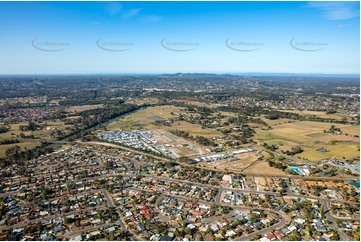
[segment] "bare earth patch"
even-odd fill
[[[251,153],[240,154],[235,156],[238,160],[231,161],[230,159],[218,161],[207,163],[209,162],[201,162],[200,164],[205,167],[214,168],[214,167],[219,170],[223,170],[227,169],[229,171],[241,172],[254,163],[255,163],[260,156],[257,152],[249,152]]]
[[[74,113],[76,113],[89,110],[100,108],[103,108],[104,106],[103,104],[99,104],[97,105],[87,105],[77,106],[73,106],[69,107],[66,111]]]
[[[244,170],[244,173],[248,174],[261,175],[268,175],[272,176],[281,175],[285,175],[286,173],[279,169],[272,167],[269,166],[267,162],[263,161],[259,161],[252,165],[248,168]]]

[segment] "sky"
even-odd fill
[[[252,72],[275,73],[299,73],[360,74],[360,31],[359,2],[0,2],[0,74],[70,74],[167,73],[186,72],[233,73]]]

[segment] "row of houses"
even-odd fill
[[[154,135],[153,132],[149,131],[142,131],[138,130],[132,131],[125,131],[120,130],[116,131],[108,131],[101,133],[97,134],[97,138],[104,140],[111,143],[118,143],[126,146],[133,147],[137,149],[139,149],[151,151],[156,153],[160,153],[158,149],[154,148],[154,145],[158,144],[156,143],[158,142],[154,139]]]

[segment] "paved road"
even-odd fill
[[[326,212],[325,214],[328,221],[331,221],[331,224],[329,225],[333,230],[337,231],[338,235],[340,236],[340,240],[343,241],[353,241],[353,239],[348,236],[337,226],[337,222],[335,218],[331,215],[330,210],[328,206],[328,201],[325,199],[320,199],[321,203],[323,207]]]
[[[120,145],[117,145],[105,142],[78,142],[76,143],[85,144],[90,144],[97,145],[114,147],[125,150],[151,157],[167,162],[173,162],[177,164],[185,166],[194,167],[194,165],[182,162],[179,162],[162,157],[157,156],[125,147]],[[334,181],[332,180],[343,181],[358,181],[359,179],[358,177],[352,178],[327,177],[315,177],[309,176],[287,175],[277,175],[273,176],[267,175],[256,175],[260,177],[282,178],[295,178],[305,180],[329,180]],[[236,174],[245,175],[253,175],[254,177],[254,173],[232,171],[232,173]],[[202,169],[212,171],[220,171],[216,169],[202,167]]]
[[[235,210],[232,210],[232,211],[224,215],[219,216],[215,217],[207,218],[202,221],[206,224],[210,224],[216,221],[224,219],[228,219],[234,217],[235,215]]]
[[[110,223],[112,224],[103,224],[82,229],[74,231],[71,231],[64,234],[64,237],[67,238],[71,238],[82,234],[85,233],[97,230],[104,227],[108,226],[115,225],[115,223]]]
[[[245,190],[233,188],[225,188],[183,180],[166,178],[158,177],[147,175],[141,175],[139,176],[147,177],[158,180],[162,180],[170,182],[177,182],[186,183],[198,186],[212,188],[217,189],[218,191],[215,201],[216,203],[220,203],[220,196],[223,191],[246,192],[257,194],[262,194],[271,195],[279,197],[279,193],[263,191]],[[256,232],[240,239],[245,240],[250,239],[257,235],[262,235],[267,232],[272,230],[281,228],[289,220],[287,214],[283,214],[279,211],[274,211],[270,211],[278,214],[280,218],[280,222],[273,226],[264,230]],[[315,199],[320,200],[327,211],[327,202],[337,202],[358,205],[358,203],[343,201],[332,200],[328,199],[324,199],[317,197],[298,195],[293,194],[288,188],[287,194],[293,197],[301,197]],[[115,212],[118,213],[119,219],[115,224],[120,225],[125,232],[127,229],[121,220],[120,217],[121,212],[117,210],[112,198],[106,190],[102,190],[104,194],[110,208],[114,209]],[[125,176],[135,176],[135,174],[115,173],[111,174],[107,174],[95,177],[80,179],[83,180],[90,180],[120,175]],[[337,231],[340,231],[335,224],[335,218],[329,213],[325,213],[328,219],[333,222],[331,227]],[[61,216],[65,216],[68,214],[60,214],[62,215],[57,215],[45,217],[30,221],[28,222],[35,223],[38,221],[45,220]],[[18,193],[17,191],[13,192],[9,192],[0,194],[0,197],[12,196]],[[346,240],[351,240],[343,232],[339,232],[341,239]],[[313,179],[330,180],[338,180],[338,178],[320,177]],[[129,151],[149,156],[153,155],[146,154],[142,152],[137,152],[131,149],[120,147],[122,148]],[[291,178],[296,177],[300,179],[312,179],[312,177],[285,176]],[[190,198],[173,195],[167,195],[173,197],[180,199],[192,199]],[[25,220],[12,227],[16,228],[17,227],[25,225]],[[95,227],[79,230],[84,232],[96,229]],[[239,209],[245,207],[229,205],[223,205]],[[250,207],[251,209],[268,210],[261,208],[254,208]],[[166,159],[153,156],[153,157],[157,159],[166,160]],[[140,239],[133,235],[133,240],[138,240]],[[139,170],[139,163],[136,163],[136,169]],[[203,201],[203,203],[211,205],[212,203]],[[105,143],[107,145],[113,146],[112,144]],[[73,231],[75,233],[79,233],[79,231]],[[102,142],[100,145],[105,145]],[[119,147],[118,145],[113,145],[117,147]],[[145,192],[144,189],[140,191]],[[88,209],[94,209],[93,207]],[[71,212],[70,214],[75,212]],[[134,188],[131,189],[135,190]]]
[[[83,209],[78,209],[78,210],[65,213],[58,214],[45,216],[43,217],[31,220],[24,220],[14,225],[10,226],[4,226],[4,228],[17,228],[25,226],[30,224],[34,224],[40,221],[51,220],[57,218],[64,217],[73,214],[77,214],[97,209],[106,209],[107,207],[103,205],[102,206],[90,207]]]
[[[286,214],[280,211],[274,211],[274,210],[255,207],[251,207],[222,204],[224,206],[226,206],[238,209],[243,208],[255,209],[267,211],[272,212],[278,214],[280,221],[276,224],[268,228],[258,231],[255,232],[244,237],[240,237],[234,239],[236,240],[250,240],[256,236],[259,235],[263,236],[265,234],[270,232],[274,230],[280,229],[291,222],[291,218]],[[333,222],[333,223],[330,227],[339,233],[341,239],[345,241],[349,241],[351,239],[341,231],[335,225],[335,218],[334,218],[328,213],[326,213],[327,218],[331,221]],[[315,199],[320,200],[325,208],[326,211],[328,205],[324,205],[328,202],[336,202],[338,201],[327,199],[323,199],[319,197],[312,197],[311,198]],[[173,197],[180,199],[191,199],[191,198],[178,195],[174,195],[170,194],[166,196]],[[140,189],[134,188],[129,188],[127,189],[133,190],[137,190],[142,192],[153,193],[148,191]],[[200,200],[198,200],[205,204],[211,205],[213,203]],[[289,195],[293,195],[291,196],[310,198],[310,197],[304,196],[299,196],[292,194]],[[223,188],[219,188],[219,191],[222,191]],[[210,220],[211,222],[216,220]],[[343,202],[345,201],[341,201],[339,202]],[[208,186],[210,185],[205,185]]]
[[[123,222],[122,221],[120,215],[121,214],[119,210],[116,209],[116,206],[113,199],[112,199],[110,194],[105,189],[101,189],[102,193],[103,192],[108,204],[108,207],[117,215],[118,219],[116,222],[109,224],[103,224],[96,226],[86,228],[74,231],[69,232],[65,234],[65,237],[68,238],[72,237],[85,233],[99,229],[103,227],[114,225],[117,225],[121,227],[123,231],[127,231],[127,229]],[[142,239],[140,239],[133,234],[131,232],[132,236],[131,234],[132,239],[138,241]]]
[[[221,195],[223,191],[223,189],[219,189],[215,199],[215,203],[220,203],[221,199]]]
[[[114,223],[121,227],[123,231],[127,231],[127,229],[125,225],[121,219],[121,212],[116,206],[114,202],[114,201],[111,196],[107,190],[103,189],[104,194],[106,199],[107,199],[109,207],[113,210],[113,212],[117,214],[118,220]],[[131,237],[135,240],[139,241],[141,240],[132,233]]]
[[[144,175],[140,174],[140,176],[151,178],[157,180],[161,180],[171,182],[177,181],[175,182],[185,183],[198,186],[203,187],[218,189],[222,192],[225,191],[241,192],[242,193],[247,192],[245,193],[264,194],[279,197],[280,195],[279,193],[264,191],[245,190],[234,188],[224,188],[222,187],[205,184],[189,181],[177,179],[167,178],[157,177],[159,176]],[[134,174],[118,173],[115,173],[111,174],[105,174],[100,176],[88,178],[84,178],[79,180],[73,181],[74,182],[85,180],[99,179],[100,178],[111,177],[120,175],[126,177],[131,177],[135,176]],[[359,203],[347,201],[339,200],[323,199],[326,201],[331,202],[348,204],[355,205],[359,206]],[[319,200],[321,198],[320,197],[301,195],[292,194],[290,190],[289,192],[292,197],[304,198],[315,199]],[[12,196],[18,193],[18,191],[14,192],[0,193],[0,197]],[[218,192],[217,197],[219,194]]]
[[[235,241],[249,241],[253,239],[254,237],[259,236],[263,236],[263,235],[271,232],[274,230],[278,230],[283,228],[286,224],[286,222],[285,220],[281,215],[280,220],[280,221],[274,225],[271,226],[267,228],[257,231],[245,236],[241,236],[233,239]]]
[[[280,194],[275,192],[262,191],[248,190],[243,190],[235,188],[228,188],[217,186],[200,183],[195,182],[191,181],[177,179],[169,178],[165,178],[157,176],[145,175],[141,175],[139,176],[148,177],[157,180],[161,180],[169,182],[176,182],[189,184],[199,186],[208,188],[219,189],[223,191],[243,192],[255,193],[259,194],[263,194],[276,196],[280,196]]]
[[[103,193],[108,203],[108,206],[111,208],[115,208],[116,206],[114,203],[114,202],[109,194],[107,190],[103,189],[100,190],[103,192]]]
[[[142,155],[144,155],[160,160],[168,162],[171,161],[168,159],[163,157],[157,156],[143,152],[139,151],[126,147],[123,146],[110,143],[104,142],[91,141],[89,142],[79,142],[79,141],[75,143],[77,143],[85,145],[89,144],[98,145],[113,147],[121,149]]]
[[[222,187],[205,184],[189,181],[177,179],[158,177],[159,176],[144,175],[140,174],[140,176],[151,178],[157,180],[161,180],[171,182],[177,181],[175,182],[185,183],[198,186],[210,188],[218,189],[223,192],[224,191],[231,191],[235,192],[261,194],[272,195],[278,197],[281,195],[278,193],[265,191],[245,190],[234,188],[224,188]],[[131,177],[135,176],[134,174],[118,173],[115,173],[111,174],[106,174],[99,176],[89,178],[85,178],[78,180],[72,182],[76,182],[84,180],[89,180],[116,176],[120,175],[126,177]],[[359,203],[347,201],[339,200],[335,200],[325,199],[326,201],[338,203],[350,204],[359,206]],[[304,198],[315,199],[320,199],[320,197],[301,195],[291,194],[293,193],[289,194],[294,197]],[[14,192],[0,193],[0,197],[12,196],[18,193],[18,191]]]
[[[155,209],[155,211],[158,215],[161,221],[162,220],[164,222],[168,222],[170,221],[170,217],[163,215],[160,210],[158,205],[161,200],[166,196],[164,195],[160,195],[157,199],[155,203],[156,205],[154,211]]]
[[[255,236],[258,235],[263,235],[263,234],[271,232],[273,230],[280,229],[282,228],[291,221],[291,219],[288,215],[283,212],[259,207],[252,207],[246,206],[232,205],[222,204],[222,206],[225,206],[240,210],[241,209],[246,209],[261,210],[266,212],[264,213],[273,213],[277,214],[280,220],[279,222],[272,226],[268,228],[257,231],[244,237],[238,237],[233,240],[249,240]],[[166,195],[166,196],[184,200],[189,200],[192,198],[184,197],[183,196],[168,194],[170,195]],[[142,192],[149,193],[153,194],[153,192],[135,188],[127,188],[127,190],[134,190]],[[213,203],[201,200],[198,201],[202,203],[204,204],[211,205],[213,204]],[[226,215],[223,216],[232,217],[230,213]],[[160,191],[159,194],[161,195]]]
[[[270,195],[278,197],[280,197],[280,194],[275,192],[261,191],[249,190],[245,190],[234,188],[224,188],[222,187],[205,184],[189,181],[170,178],[166,178],[153,176],[149,175],[141,175],[139,176],[148,177],[157,180],[161,180],[165,181],[172,182],[176,181],[181,183],[185,183],[198,186],[199,187],[204,187],[218,189],[222,191],[231,191],[235,192],[248,193],[261,194]],[[357,204],[359,203],[340,200],[336,200],[324,199],[327,201],[338,203],[343,203],[348,204],[359,205]],[[302,195],[298,195],[292,194],[293,197],[305,198],[314,199],[320,199],[320,197]]]
[[[359,177],[347,177],[343,178],[337,177],[321,177],[303,176],[299,176],[298,179],[317,180],[329,180],[334,181],[332,180],[343,181],[359,181]],[[276,157],[279,156],[283,156],[287,158],[289,160],[301,163],[306,163],[310,161],[299,159],[295,157],[284,154],[282,154],[282,155],[274,151],[269,150],[257,144],[253,146],[257,148],[257,149],[262,150],[273,153]],[[291,177],[296,178],[297,176],[292,175]]]

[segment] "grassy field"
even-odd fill
[[[0,157],[4,157],[5,155],[5,151],[9,148],[18,145],[21,149],[23,151],[27,149],[31,149],[36,147],[37,146],[41,144],[41,142],[36,140],[22,140],[22,142],[21,143],[13,144],[0,145]]]
[[[351,143],[345,142],[341,142],[343,143],[338,143],[334,145],[323,145],[324,148],[330,151],[331,152],[327,152],[323,153],[307,147],[304,152],[299,155],[301,158],[305,158],[310,160],[312,161],[319,160],[327,158],[332,157],[340,159],[347,159],[359,156],[359,145],[356,145]]]
[[[29,135],[33,134],[36,137],[40,135],[41,137],[46,132],[45,130],[33,131],[34,132],[28,131],[22,131],[18,128],[21,126],[26,126],[27,124],[27,122],[21,122],[23,123],[14,124],[10,124],[11,128],[8,132],[1,134],[0,133],[0,138],[3,139],[9,139],[13,138],[20,139],[17,137],[20,133],[24,133],[25,135]]]
[[[293,120],[289,119],[283,119],[271,120],[264,118],[261,119],[264,121],[269,125],[273,127],[273,126],[280,125],[292,122],[294,122]]]
[[[328,130],[333,124],[317,122],[301,122],[285,123],[279,125],[273,126],[273,130],[265,130],[257,129],[257,134],[255,138],[261,144],[266,143],[270,145],[274,144],[279,146],[281,151],[290,150],[292,147],[299,146],[303,148],[304,152],[295,156],[315,161],[326,158],[349,159],[359,156],[359,145],[360,141],[358,137],[354,137],[354,135],[359,135],[360,130],[359,126],[355,126],[339,124],[334,125],[342,130],[342,135],[331,134],[329,133],[324,133],[324,130]],[[316,150],[323,147],[330,152],[320,152]]]
[[[281,110],[284,112],[290,112],[305,116],[316,116],[322,118],[329,118],[339,120],[343,120],[341,119],[345,118],[350,121],[352,120],[352,116],[340,114],[334,113],[336,114],[327,114],[326,112],[320,111],[310,111],[304,110],[306,111],[294,110]]]
[[[177,102],[182,102],[188,105],[191,105],[203,107],[214,108],[219,107],[219,105],[206,103],[204,102],[197,101],[191,100],[173,100]]]
[[[172,126],[168,126],[160,125],[155,123],[155,119],[169,119],[178,117],[179,113],[183,113],[185,112],[184,108],[168,105],[166,106],[160,106],[150,107],[137,112],[126,116],[120,119],[109,124],[107,127],[108,130],[135,130],[142,129],[147,130],[162,129],[168,131],[174,130],[178,129],[189,133],[194,136],[199,136],[212,137],[216,136],[221,135],[221,132],[210,129],[203,129],[201,125],[196,124],[192,124],[184,121],[175,121]]]
[[[88,105],[76,106],[72,106],[66,109],[66,111],[74,113],[82,112],[83,111],[95,109],[104,107],[104,105],[103,104],[99,104],[97,105]]]
[[[193,136],[203,136],[208,138],[217,136],[222,135],[222,133],[218,131],[211,129],[206,128],[202,128],[202,126],[198,124],[195,124],[189,123],[185,121],[177,121],[172,125],[174,126],[168,127],[165,126],[161,128],[168,131],[173,130],[181,130],[186,132]]]
[[[261,175],[268,175],[272,176],[281,175],[285,175],[286,173],[279,169],[272,167],[269,166],[267,162],[263,161],[259,161],[244,170],[245,175],[246,174]]]
[[[179,113],[182,112],[183,108],[177,107],[170,105],[160,106],[150,107],[134,113],[126,116],[114,122],[110,123],[107,127],[108,130],[124,130],[151,129],[158,129],[163,126],[155,125],[155,119],[169,119],[178,117]]]
[[[62,122],[48,122],[50,121],[46,122],[46,128],[42,130],[28,131],[22,131],[18,128],[21,126],[26,126],[28,122],[24,122],[16,124],[12,124],[10,125],[11,127],[10,131],[6,132],[7,133],[0,134],[0,139],[8,139],[15,138],[20,139],[17,137],[20,133],[24,133],[26,135],[34,135],[36,139],[51,140],[50,136],[48,135],[52,132],[50,131],[57,129],[61,130],[66,133],[70,131],[65,130],[66,127],[72,127],[72,125],[66,125]]]
[[[138,105],[149,104],[157,104],[161,101],[157,98],[144,98],[142,99],[136,99],[128,100],[124,103],[129,104],[134,104]]]
[[[5,156],[5,150],[16,145],[17,145],[23,149],[21,150],[25,150],[25,146],[27,149],[31,149],[41,144],[41,140],[52,140],[55,139],[49,136],[52,131],[56,129],[63,130],[65,133],[70,131],[64,131],[65,127],[72,125],[66,125],[62,122],[46,122],[47,127],[43,130],[27,131],[22,131],[18,128],[21,126],[26,126],[28,122],[21,122],[23,123],[13,124],[10,125],[11,129],[7,132],[0,135],[0,140],[7,139],[18,139],[21,143],[12,144],[8,144],[0,145],[0,157]],[[24,133],[26,135],[34,135],[35,139],[27,139],[19,138],[20,133]]]
[[[254,118],[259,118],[263,121],[267,123],[268,125],[272,127],[280,125],[291,122],[295,122],[293,120],[289,119],[282,119],[272,120],[266,119],[263,115],[261,116],[257,116]],[[257,123],[252,123],[252,121],[249,125],[252,127],[265,127],[261,124]]]

